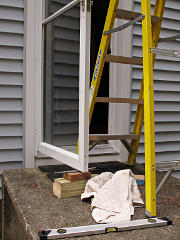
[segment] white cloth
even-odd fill
[[[144,203],[142,199],[137,185],[136,180],[131,170],[121,170],[113,174],[109,172],[106,172],[94,177],[87,182],[84,193],[80,196],[82,200],[93,197],[91,205],[93,219],[98,223],[107,223],[123,221],[130,220],[132,215],[134,214],[134,208],[133,204],[143,205]]]

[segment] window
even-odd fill
[[[46,11],[46,15],[50,15],[42,22],[43,29],[44,43],[43,68],[42,66],[43,77],[42,82],[37,87],[37,96],[40,91],[43,96],[38,96],[37,113],[37,140],[37,151],[71,166],[81,171],[88,171],[88,153],[89,143],[88,139],[89,127],[89,83],[90,61],[90,23],[91,19],[90,8],[90,0],[83,1],[75,0],[63,5],[64,1],[59,0],[53,5],[53,1],[48,1],[51,5],[51,11]],[[79,153],[78,155],[63,148],[64,145],[71,145],[77,141],[79,137]],[[72,125],[76,134],[68,136],[66,128],[67,125]],[[66,22],[72,20],[71,30],[66,27]],[[71,87],[76,84],[75,90],[67,91],[66,87]],[[76,40],[76,44],[71,44],[71,38]],[[68,73],[67,64],[72,65]],[[54,11],[54,6],[56,8],[58,3],[59,9]],[[78,85],[80,94],[77,93]],[[71,124],[67,121],[71,119]],[[77,101],[79,94],[79,103]],[[55,13],[51,14],[52,10]],[[79,127],[77,124],[79,120]],[[63,138],[63,132],[65,133]]]

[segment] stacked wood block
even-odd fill
[[[64,173],[64,178],[58,178],[54,180],[53,187],[53,194],[59,198],[64,198],[76,196],[81,195],[84,191],[86,183],[91,177],[91,175],[89,172],[85,173],[76,172],[74,173]],[[93,176],[95,176],[94,174]]]

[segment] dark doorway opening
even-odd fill
[[[92,9],[91,28],[91,55],[90,76],[90,81],[92,78],[93,74],[97,56],[101,39],[102,34],[109,5],[109,0],[94,0],[93,3]],[[89,131],[91,134],[94,133],[108,133],[108,104],[104,103],[96,103],[94,109]],[[98,92],[98,97],[109,97],[109,63],[105,63],[100,85]]]

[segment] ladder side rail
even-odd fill
[[[146,215],[150,216],[156,216],[156,183],[155,160],[155,144],[154,121],[154,101],[153,78],[153,64],[152,41],[152,36],[151,13],[151,0],[142,0],[141,3],[142,14],[145,14],[145,18],[142,22],[142,34],[143,56],[143,64],[144,86],[144,126],[145,148],[145,179],[146,185],[145,183],[146,205]]]
[[[135,133],[138,137],[136,141],[134,140],[131,141],[131,146],[134,151],[134,154],[129,153],[128,161],[130,165],[135,165],[136,159],[137,154],[140,140],[143,123],[144,117],[144,109],[142,105],[138,105],[137,108],[134,125],[133,132],[134,135]],[[159,22],[155,23],[153,23],[152,28],[153,47],[157,47],[158,46],[159,38],[162,22],[166,0],[156,0],[156,3],[154,9],[154,16],[160,17],[159,18]],[[142,80],[141,85],[139,96],[139,99],[143,99],[144,97],[144,83],[143,85],[144,80]],[[157,56],[153,55],[153,64],[154,66],[155,58]]]

